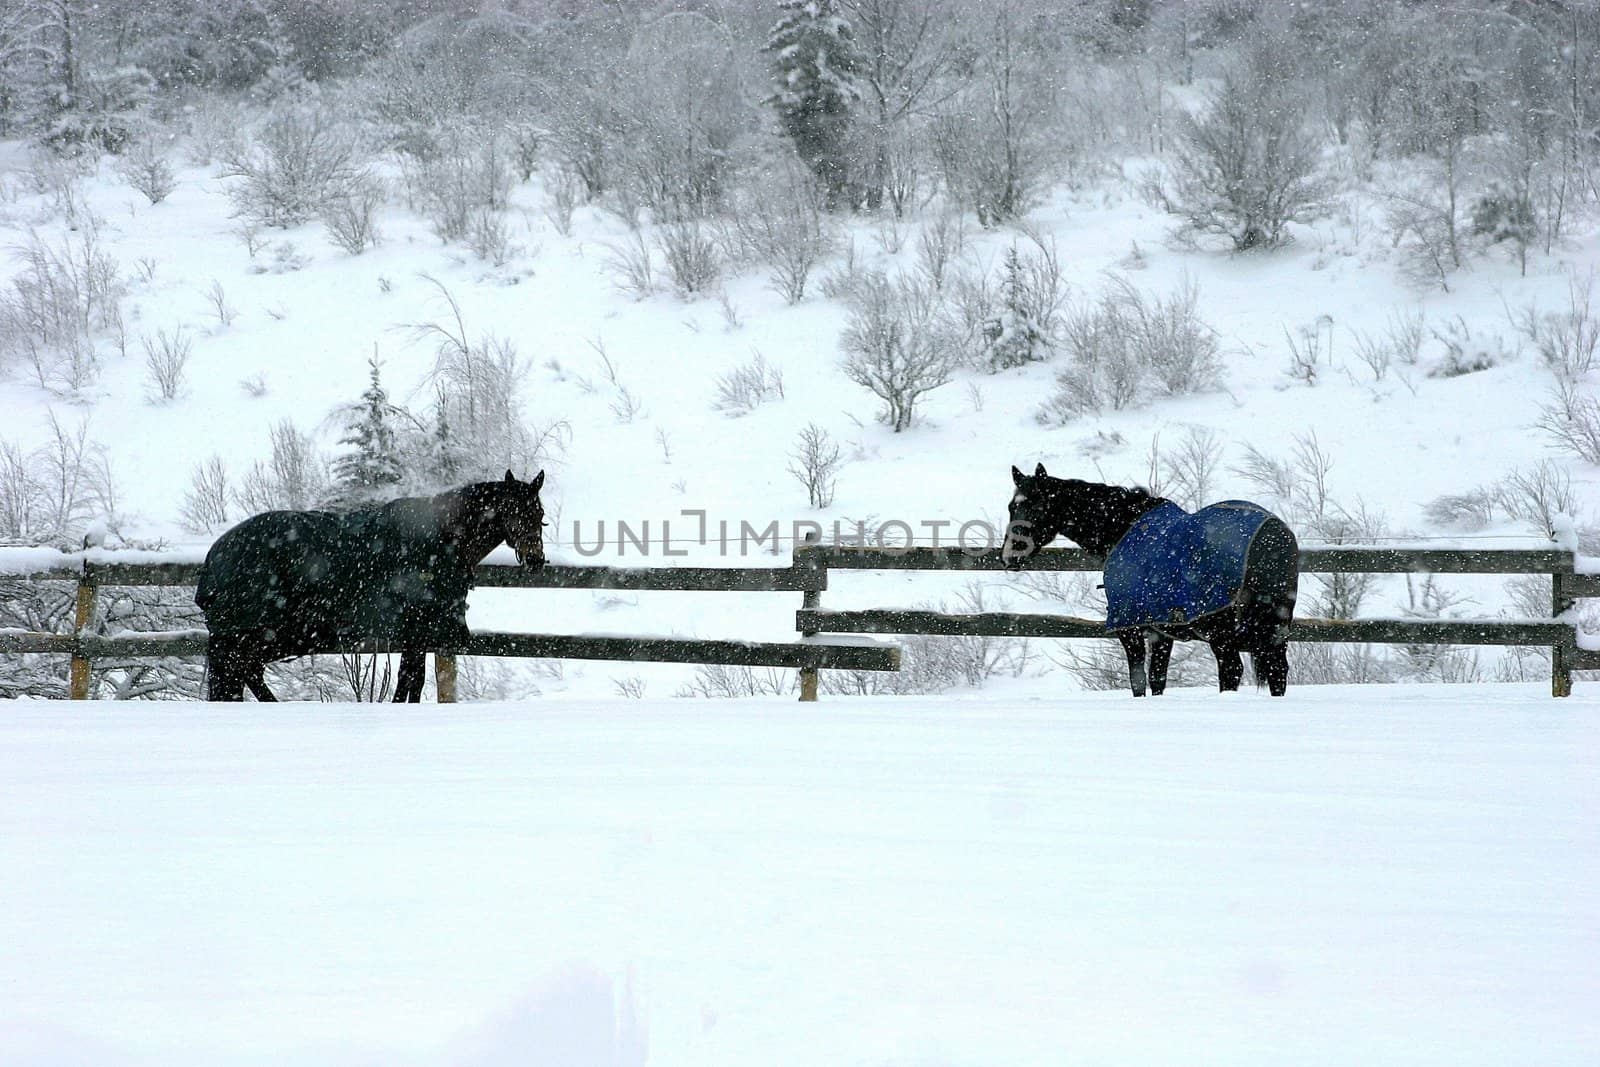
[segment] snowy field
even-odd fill
[[[1596,1064],[1600,1050],[1600,689],[1553,702],[1541,686],[1301,687],[1284,700],[1186,690],[1157,701],[1033,688],[940,699],[715,702],[556,700],[451,706],[0,705],[0,1052],[4,1064],[220,1064],[859,1065],[947,1067],[1084,1064]]]

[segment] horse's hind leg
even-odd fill
[[[1125,653],[1128,664],[1131,690],[1135,697],[1142,697],[1146,695],[1147,679],[1145,664],[1145,639],[1142,631],[1130,630],[1117,633],[1117,637]]]
[[[1149,683],[1151,696],[1163,695],[1167,679],[1170,659],[1173,648],[1173,640],[1163,634],[1156,633],[1151,636],[1149,644]]]
[[[400,664],[397,676],[393,702],[419,703],[425,681],[426,665],[426,652],[412,649],[404,649],[401,654]]]
[[[265,662],[257,660],[250,663],[244,674],[244,682],[259,702],[276,702],[277,698],[267,686],[265,682],[264,674]]]
[[[1210,646],[1217,660],[1219,691],[1226,692],[1238,691],[1243,675],[1243,662],[1238,648],[1218,642],[1212,642]]]
[[[1279,643],[1252,652],[1252,663],[1258,680],[1266,683],[1272,696],[1282,696],[1286,694],[1288,673],[1287,643]]]

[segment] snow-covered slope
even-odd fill
[[[99,217],[98,238],[132,284],[123,302],[130,343],[126,358],[108,346],[100,379],[76,399],[50,395],[14,366],[0,383],[1,438],[27,449],[46,439],[50,414],[108,447],[126,536],[192,546],[207,540],[177,525],[194,466],[218,454],[236,475],[267,454],[270,427],[287,418],[336,449],[329,413],[360,396],[375,349],[394,398],[425,410],[432,349],[408,326],[449,318],[439,284],[457,299],[469,332],[510,338],[528,367],[527,410],[537,424],[565,423],[571,439],[551,464],[554,558],[576,559],[574,532],[592,546],[604,520],[610,549],[598,562],[639,562],[637,549],[617,553],[618,520],[685,538],[695,527],[685,508],[733,525],[802,519],[924,522],[1003,518],[1010,464],[1044,461],[1053,473],[1138,483],[1148,478],[1152,442],[1170,449],[1194,426],[1216,432],[1224,450],[1212,475],[1211,498],[1259,495],[1232,470],[1248,445],[1281,457],[1309,434],[1332,461],[1326,487],[1339,506],[1383,516],[1388,536],[1448,534],[1426,526],[1421,505],[1445,493],[1465,492],[1554,455],[1534,428],[1550,375],[1519,343],[1506,314],[1532,306],[1555,312],[1600,260],[1600,236],[1585,233],[1532,260],[1526,278],[1499,252],[1484,253],[1443,292],[1408,283],[1371,218],[1350,212],[1297,231],[1297,241],[1279,253],[1233,256],[1169,246],[1170,220],[1112,180],[1084,193],[1056,192],[1028,220],[1058,250],[1075,298],[1093,299],[1113,270],[1150,295],[1166,295],[1189,279],[1199,288],[1199,314],[1222,338],[1226,388],[1045,428],[1033,418],[1062,359],[992,375],[969,369],[928,398],[920,424],[900,435],[873,421],[878,403],[839,371],[844,305],[815,294],[789,307],[754,267],[725,279],[725,300],[624,296],[608,263],[627,232],[615,215],[580,206],[569,237],[558,234],[542,212],[545,194],[537,179],[516,189],[510,220],[521,252],[500,268],[437,241],[423,220],[394,205],[381,215],[382,245],[358,257],[336,249],[318,224],[273,234],[253,258],[236,235],[224,182],[205,169],[185,169],[171,198],[153,207],[106,168],[83,185],[85,210]],[[1420,366],[1396,369],[1379,382],[1353,354],[1357,333],[1381,333],[1391,316],[1421,311],[1441,333],[1458,327],[1504,360],[1492,369],[1452,378],[1427,377],[1444,344],[1429,336]],[[664,617],[630,599],[571,597],[495,613],[483,597],[474,606],[477,624],[659,630]],[[812,421],[829,430],[849,454],[833,508],[814,513],[787,468],[797,432]],[[737,420],[714,411],[715,379],[757,353],[783,372],[786,395]],[[186,390],[170,404],[148,402],[140,337],[182,327],[194,342]],[[13,173],[0,217],[0,240],[66,240],[65,224]],[[787,632],[789,604],[766,598],[754,624],[743,605],[698,609],[681,630],[713,635]],[[912,270],[921,217],[901,224],[895,256],[873,222],[850,223],[845,234],[863,266]],[[1331,351],[1315,387],[1287,376],[1287,338],[1309,327]],[[966,261],[993,274],[1017,233],[973,231]],[[1581,504],[1592,501],[1599,472],[1563,458]],[[597,345],[639,408],[625,423]],[[951,588],[931,579],[899,596],[902,603],[941,597]],[[1488,614],[1504,606],[1496,585],[1466,587]],[[216,282],[235,316],[223,326],[208,294]],[[1525,538],[1527,528],[1502,523],[1475,536]],[[279,270],[283,242],[300,269]],[[677,545],[704,559],[714,548]],[[1394,589],[1376,611],[1394,610]],[[263,396],[240,386],[260,380]]]

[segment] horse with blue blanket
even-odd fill
[[[1008,569],[1017,569],[1059,535],[1104,558],[1108,632],[1118,638],[1127,656],[1133,695],[1156,694],[1163,693],[1174,640],[1206,640],[1217,658],[1220,690],[1236,691],[1244,673],[1240,652],[1249,651],[1257,678],[1277,697],[1287,692],[1287,639],[1298,591],[1298,544],[1284,521],[1252,502],[1226,501],[1189,513],[1175,503],[1142,490],[1049,476],[1041,463],[1031,477],[1012,467],[1014,490],[1009,509],[1010,525],[1002,555]],[[1149,671],[1145,668],[1147,636],[1149,640]]]
[[[274,511],[256,515],[225,532],[210,549],[198,577],[196,597],[210,631],[208,654],[208,700],[239,701],[247,686],[258,700],[275,700],[263,677],[266,663],[309,654],[343,651],[358,643],[373,642],[402,651],[394,701],[419,701],[427,650],[457,649],[467,640],[466,602],[475,566],[500,543],[510,543],[523,566],[543,567],[544,510],[540,498],[544,472],[524,483],[507,470],[504,480],[476,483],[428,498],[407,498],[344,513],[324,511]]]

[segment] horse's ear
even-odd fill
[[[542,469],[530,484],[535,493],[539,492],[545,480],[545,473]]]
[[[517,480],[511,470],[507,469],[503,480],[508,483],[515,483]]]
[[[1041,463],[1036,465],[1035,477],[1046,477],[1047,475],[1046,470],[1043,464]]]
[[[1024,476],[1018,467],[1014,465],[1011,468],[1011,472],[1013,479],[1015,485],[1020,486],[1024,480]]]

